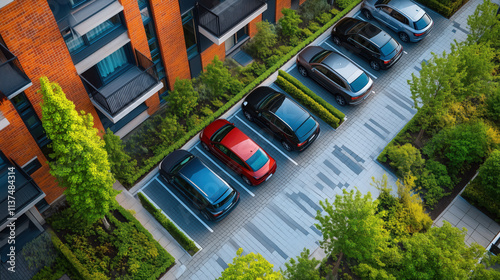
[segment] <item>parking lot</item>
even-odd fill
[[[174,222],[203,249],[191,259],[179,260],[184,267],[180,279],[215,279],[235,255],[236,250],[240,247],[244,248],[244,253],[253,252],[260,253],[278,268],[290,258],[297,256],[304,247],[313,250],[318,247],[321,234],[314,226],[316,211],[320,210],[319,201],[327,198],[331,200],[345,188],[351,189],[355,186],[364,193],[370,191],[375,198],[379,194],[370,184],[372,175],[379,179],[387,172],[375,159],[387,144],[412,117],[416,113],[407,82],[413,72],[418,74],[422,62],[431,57],[431,52],[439,53],[450,48],[449,44],[455,39],[462,42],[466,36],[464,20],[447,19],[426,8],[424,9],[434,20],[434,29],[424,41],[417,43],[402,43],[394,32],[374,21],[369,21],[382,28],[402,44],[405,52],[400,60],[388,71],[375,71],[369,68],[368,62],[335,45],[329,37],[317,44],[326,49],[335,50],[346,56],[369,74],[374,81],[373,94],[360,105],[341,107],[336,104],[333,96],[311,79],[300,75],[295,65],[286,70],[317,94],[346,114],[347,120],[336,131],[318,118],[322,135],[303,152],[286,152],[278,141],[255,124],[247,121],[240,110],[233,114],[225,117],[256,142],[277,161],[277,170],[270,180],[257,187],[249,187],[232,171],[216,158],[204,150],[198,142],[190,151],[201,159],[215,172],[241,193],[240,203],[225,219],[216,223],[207,221],[162,178],[158,175],[146,184],[140,191],[146,195]],[[394,184],[396,178],[389,173],[389,183]],[[366,20],[359,12],[355,17]],[[478,4],[470,1],[465,7]],[[272,84],[273,89],[281,91],[276,85]]]

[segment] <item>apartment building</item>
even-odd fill
[[[197,76],[216,54],[222,60],[256,33],[256,23],[263,20],[274,22],[280,18],[282,7],[297,8],[304,0],[78,0],[0,0],[0,244],[0,252],[4,262],[8,233],[8,195],[9,167],[15,167],[15,181],[16,209],[14,217],[18,219],[17,235],[34,235],[42,230],[44,221],[40,213],[61,196],[63,191],[49,172],[48,159],[50,141],[45,134],[41,122],[41,96],[38,92],[40,76],[46,76],[52,81],[59,83],[69,99],[75,103],[77,110],[82,110],[93,115],[95,127],[101,131],[110,128],[117,135],[124,136],[158,109],[177,78],[185,79]]]

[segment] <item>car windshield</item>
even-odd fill
[[[216,142],[220,142],[234,127],[233,125],[227,124],[214,133],[212,137],[211,136],[211,141]]]
[[[351,88],[353,92],[357,92],[364,88],[367,84],[368,84],[369,80],[368,76],[363,72],[359,77],[350,84]]]
[[[192,156],[189,156],[184,159],[180,162],[173,168],[171,172],[174,173],[176,173],[178,171],[192,159],[195,157],[191,155]]]
[[[261,109],[267,108],[277,100],[280,96],[280,94],[272,94],[266,97],[261,103],[259,107]]]
[[[382,54],[385,56],[389,55],[390,54],[397,48],[398,44],[395,40],[391,38],[384,46],[380,49]]]
[[[324,50],[314,55],[310,61],[310,63],[320,63],[333,51],[326,50]]]
[[[256,171],[260,169],[267,163],[269,159],[265,152],[264,152],[260,149],[259,149],[246,161],[247,163],[253,171]]]
[[[426,27],[431,23],[431,18],[425,13],[422,17],[422,18],[415,22],[415,29],[418,30],[424,29]]]
[[[348,33],[351,34],[358,34],[360,30],[368,24],[367,22],[361,22],[351,28]]]

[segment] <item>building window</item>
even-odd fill
[[[233,47],[248,37],[248,26],[249,25],[245,26],[236,33],[230,37],[225,41],[225,47],[226,53],[230,51]]]
[[[185,41],[188,57],[188,59],[190,59],[196,55],[198,54],[197,43],[193,13],[193,11],[191,10],[182,16],[182,21]]]
[[[49,158],[48,155],[49,151],[47,146],[50,142],[46,135],[41,122],[33,107],[27,98],[24,92],[11,99],[11,101],[16,109],[18,113],[33,137],[46,157]]]
[[[82,36],[79,36],[68,29],[64,33],[63,37],[69,50],[71,54],[75,54],[89,46],[122,25],[120,14],[117,14],[96,27],[88,32]]]

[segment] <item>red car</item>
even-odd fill
[[[231,123],[224,119],[218,119],[211,123],[201,132],[200,137],[201,142],[204,149],[211,152],[242,177],[246,184],[251,185],[257,185],[269,179],[276,172],[276,161],[251,139]]]

